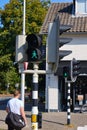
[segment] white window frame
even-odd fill
[[[87,0],[86,0],[85,4],[86,3],[85,13],[86,12],[87,14]]]
[[[76,4],[75,9],[75,14],[79,15],[82,14],[87,14],[87,0],[85,0],[85,12],[79,12],[78,9],[78,0],[76,0],[75,6]]]

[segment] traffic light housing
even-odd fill
[[[71,29],[72,26],[70,25],[59,25],[59,29],[58,27],[59,31],[59,36],[58,34],[59,42],[59,50],[58,48],[59,52],[59,61],[64,57],[72,53],[72,51],[70,50],[60,50],[60,49],[63,45],[68,43],[71,42],[72,38],[66,38],[61,36],[63,33]]]
[[[70,54],[71,53],[73,52],[70,50],[60,50],[61,46],[65,45],[64,44],[68,43],[73,39],[69,38],[64,38],[60,37],[61,33],[62,35],[64,31],[65,32],[68,30],[70,30],[72,26],[70,25],[60,25],[60,22],[59,17],[56,17],[53,22],[49,23],[48,31],[47,46],[48,50],[47,48],[47,61],[49,64],[53,64],[54,73],[56,74],[56,73],[58,69],[60,60],[64,57]]]
[[[18,63],[22,63],[27,61],[27,56],[26,52],[27,48],[26,39],[26,35],[17,35],[16,38],[16,42],[15,55],[15,62]]]
[[[70,67],[68,66],[64,66],[63,69],[63,77],[65,78],[69,78],[70,76]]]
[[[28,36],[27,34],[26,41],[28,45],[27,44],[28,47],[26,53],[27,53],[28,61],[31,62],[36,62],[40,60],[41,60],[41,48],[42,42],[41,37],[35,34],[29,34]]]
[[[71,60],[71,78],[74,82],[75,81],[77,77],[80,73],[80,61],[79,61],[74,58]]]

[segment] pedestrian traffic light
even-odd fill
[[[70,76],[70,67],[68,66],[64,66],[63,69],[63,77],[65,78],[69,78]]]
[[[75,81],[77,77],[80,73],[80,61],[77,61],[74,57],[71,61],[71,78],[74,82]]]
[[[40,60],[41,60],[41,48],[40,50],[42,43],[41,37],[35,34],[29,34],[28,36],[27,34],[26,40],[28,44],[27,52],[25,53],[27,53],[28,61],[33,62],[33,61],[36,62]]]

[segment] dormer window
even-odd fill
[[[76,7],[75,11],[76,15],[80,15],[87,14],[87,0],[76,0],[76,4],[75,9]]]

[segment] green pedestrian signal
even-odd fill
[[[42,45],[42,42],[41,37],[35,34],[29,34],[26,38],[26,40],[28,44],[27,55],[29,63],[30,62],[34,62],[32,61],[36,62],[40,60],[41,60],[41,49],[40,49]]]
[[[64,77],[67,77],[69,75],[66,73],[64,73]]]
[[[37,59],[38,57],[37,56],[37,52],[34,50],[32,53],[32,58],[31,56],[32,59],[35,58]]]
[[[70,76],[70,68],[68,66],[64,66],[66,67],[63,67],[63,77],[65,78],[69,78]]]

